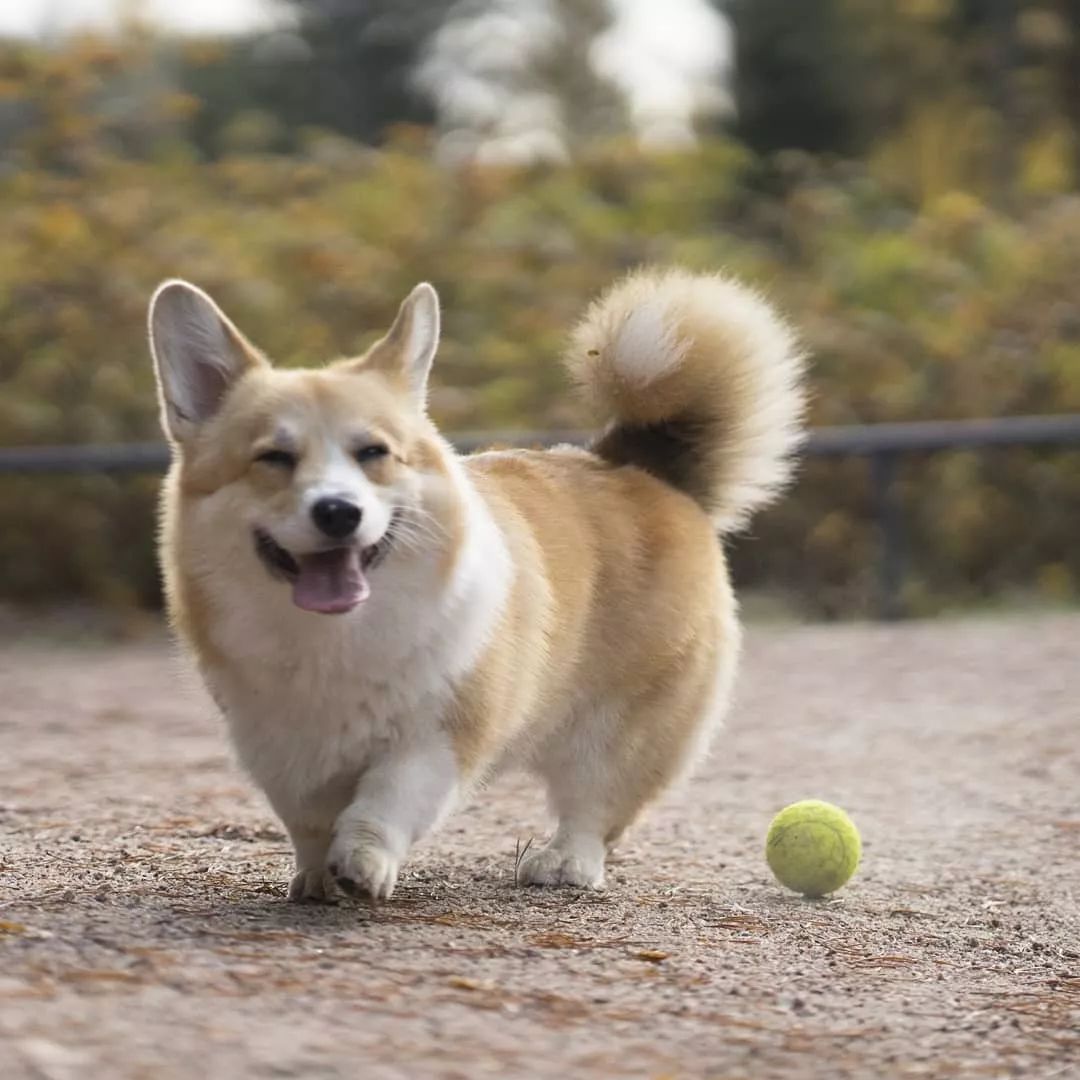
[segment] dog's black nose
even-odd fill
[[[357,505],[340,498],[329,497],[320,499],[313,504],[311,511],[312,519],[319,530],[331,539],[340,540],[349,536],[357,529],[363,513]]]

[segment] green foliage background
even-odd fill
[[[252,338],[280,363],[306,365],[358,350],[387,324],[402,296],[421,277],[440,288],[446,320],[432,409],[447,430],[571,427],[585,422],[557,364],[565,333],[589,298],[624,269],[649,262],[728,270],[760,285],[799,325],[814,359],[812,422],[822,424],[1080,411],[1080,200],[1074,192],[1071,128],[1051,115],[1016,146],[1007,192],[993,188],[977,134],[984,109],[959,95],[916,104],[858,161],[798,151],[759,151],[718,132],[692,154],[648,156],[618,138],[595,142],[569,167],[446,172],[432,164],[427,130],[397,125],[378,149],[325,129],[292,128],[286,153],[273,117],[243,109],[213,133],[214,153],[199,148],[193,133],[202,103],[163,73],[160,46],[137,32],[117,45],[85,39],[60,50],[0,45],[0,118],[9,133],[0,166],[0,445],[136,441],[159,437],[143,321],[148,294],[163,276],[184,276],[209,289]],[[907,461],[900,474],[913,563],[906,587],[908,609],[921,614],[1022,589],[1059,601],[1075,600],[1080,581],[1080,454],[1049,450],[940,455]],[[152,542],[155,479],[0,477],[0,597],[18,601],[86,599],[118,606],[153,605],[158,599]],[[872,601],[876,541],[865,462],[811,462],[793,493],[733,546],[742,583],[767,586],[817,617],[866,613]],[[188,48],[182,62],[212,67],[222,56],[213,43]]]

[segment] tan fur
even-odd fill
[[[397,470],[417,466],[433,474],[444,473],[444,449],[427,420],[415,420],[400,412],[396,385],[373,373],[355,374],[362,366],[362,361],[347,361],[323,371],[280,372],[255,363],[233,389],[226,406],[200,432],[195,442],[178,454],[164,484],[161,506],[162,565],[168,611],[182,638],[193,640],[198,658],[211,657],[216,651],[208,632],[212,617],[212,597],[201,592],[197,576],[185,571],[190,565],[187,546],[201,542],[184,532],[185,508],[204,495],[243,482],[246,496],[260,503],[291,499],[292,490],[274,470],[253,463],[253,453],[276,444],[275,429],[283,408],[302,419],[314,416],[388,440],[392,457],[365,467],[377,482],[387,483]],[[439,507],[450,541],[444,546],[447,572],[462,528],[457,500],[449,499]],[[353,417],[363,417],[363,424],[355,424]]]
[[[344,886],[387,896],[410,844],[434,825],[459,794],[499,767],[521,766],[544,781],[560,825],[551,844],[524,860],[521,879],[538,884],[601,885],[604,853],[643,807],[699,757],[726,704],[740,646],[735,604],[716,530],[742,521],[786,479],[801,408],[798,357],[788,333],[763,302],[730,282],[675,273],[632,279],[593,307],[572,341],[569,363],[610,425],[596,452],[567,448],[455,457],[423,412],[424,385],[439,326],[433,292],[414,291],[390,333],[363,358],[314,372],[274,371],[204,295],[179,282],[164,286],[151,317],[165,422],[178,452],[163,497],[162,555],[170,613],[227,717],[241,757],[286,823],[298,851],[294,897],[323,897],[333,876]],[[371,576],[371,599],[346,617],[314,615],[290,605],[288,587],[267,577],[251,546],[253,527],[295,536],[310,495],[330,474],[356,490],[374,518],[392,503],[402,532]],[[371,462],[351,461],[352,447],[375,438],[390,452]],[[288,450],[297,460],[289,471],[256,460],[264,450]],[[656,454],[674,445],[671,463]]]
[[[672,270],[631,275],[594,303],[574,332],[566,363],[609,428],[596,450],[618,464],[656,465],[699,500],[722,533],[746,524],[753,512],[772,500],[788,481],[801,435],[805,398],[802,385],[803,359],[792,332],[761,297],[725,277]],[[648,377],[624,360],[635,344],[654,335],[661,337],[680,360]],[[640,442],[642,431],[666,430],[659,463]],[[685,460],[677,460],[671,453],[672,441],[686,448]]]
[[[604,828],[605,836],[617,836],[648,800],[679,772],[720,664],[731,664],[738,651],[739,634],[721,552],[707,518],[691,500],[637,469],[612,469],[585,452],[485,454],[471,459],[469,472],[494,509],[501,528],[516,539],[515,550],[527,553],[504,623],[459,701],[455,740],[468,771],[484,766],[523,729],[525,758],[559,741],[559,725],[578,723],[584,703],[608,702],[621,714],[606,754],[620,776]]]

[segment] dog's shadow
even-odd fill
[[[521,927],[532,922],[545,925],[553,915],[565,913],[567,907],[604,905],[615,901],[611,894],[571,889],[544,889],[517,884],[512,865],[494,872],[490,864],[464,872],[458,866],[441,875],[437,867],[420,879],[403,879],[390,900],[374,901],[361,897],[341,896],[329,901],[289,901],[285,886],[266,883],[223,889],[216,897],[211,885],[197,906],[172,909],[170,937],[174,946],[184,943],[194,948],[261,942],[320,947],[343,936],[362,939],[367,932],[393,927],[444,928],[449,937],[460,931]]]

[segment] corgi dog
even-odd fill
[[[439,339],[439,301],[432,286],[420,283],[405,299],[389,332],[363,355],[314,370],[276,370],[204,291],[177,279],[161,284],[150,303],[149,326],[163,425],[174,455],[162,494],[161,554],[170,618],[225,717],[237,755],[285,825],[296,854],[289,897],[316,901],[344,893],[388,899],[411,847],[483,780],[510,766],[532,774],[544,784],[557,825],[550,842],[521,858],[516,880],[526,884],[602,889],[607,852],[645,806],[700,758],[725,711],[740,650],[740,628],[720,537],[740,527],[787,483],[802,430],[803,356],[789,327],[760,296],[726,278],[673,270],[633,274],[593,304],[569,339],[567,363],[602,425],[592,446],[458,455],[426,415],[426,386]]]

